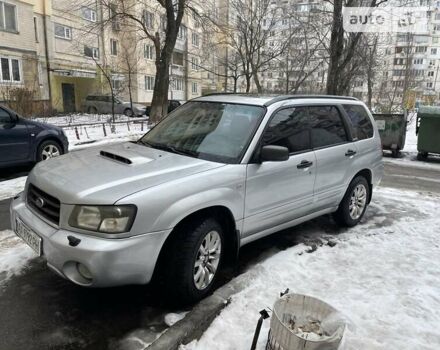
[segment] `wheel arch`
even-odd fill
[[[366,168],[364,168],[356,173],[352,179],[351,181],[357,177],[360,176],[364,177],[366,179],[369,186],[369,196],[367,201],[368,205],[371,201],[373,189],[372,180],[372,172],[370,169]]]
[[[63,144],[60,139],[56,136],[52,134],[46,134],[43,136],[41,136],[36,140],[33,155],[33,160],[37,162],[38,156],[38,151],[43,142],[50,141],[52,141],[57,143],[57,144],[61,149],[63,153],[64,154],[65,154],[67,150],[65,149]]]
[[[232,211],[224,205],[214,205],[194,211],[186,216],[181,220],[178,223],[173,229],[166,239],[160,250],[154,272],[153,276],[157,277],[164,260],[171,247],[174,240],[178,238],[178,233],[180,229],[196,221],[200,221],[204,218],[214,218],[223,228],[225,235],[226,250],[225,253],[226,263],[231,264],[235,262],[238,256],[238,252],[240,245],[240,234],[237,229],[235,220]]]

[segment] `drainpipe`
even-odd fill
[[[51,70],[49,58],[48,37],[47,29],[47,25],[46,0],[43,0],[43,24],[44,40],[45,50],[46,68],[48,83],[49,106],[52,111],[53,104],[52,106],[52,97],[51,76],[50,74]]]

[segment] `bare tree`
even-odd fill
[[[367,1],[351,0],[325,0],[332,5],[332,20],[330,41],[329,50],[329,62],[327,82],[327,94],[338,95],[347,94],[354,67],[353,61],[356,56],[356,50],[360,43],[363,33],[362,32],[350,33],[344,31],[342,13],[344,4],[347,7],[360,6],[377,7],[389,0],[365,0]]]

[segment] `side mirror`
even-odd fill
[[[279,162],[288,160],[289,158],[289,152],[288,148],[280,146],[272,145],[268,145],[262,147],[260,155],[260,159],[262,162],[269,161]]]
[[[13,113],[12,115],[11,113],[11,122],[15,124],[16,123],[17,123],[19,119],[18,114]]]

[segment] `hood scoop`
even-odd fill
[[[124,157],[110,152],[104,151],[101,150],[100,153],[101,156],[117,161],[121,163],[128,164],[132,164],[132,161],[129,159]]]

